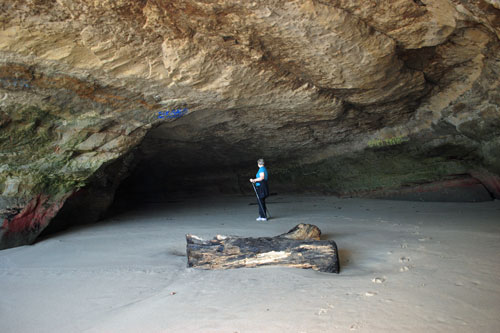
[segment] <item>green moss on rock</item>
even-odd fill
[[[277,167],[278,172],[271,170],[274,184],[289,184],[295,190],[318,190],[327,192],[344,193],[382,189],[394,189],[399,187],[420,184],[440,180],[448,176],[466,173],[470,166],[466,161],[447,158],[438,156],[434,157],[420,158],[401,149],[397,149],[393,146],[377,150],[368,149],[363,151],[330,158],[317,163],[291,166],[289,169],[284,166]]]
[[[43,193],[53,195],[58,195],[85,185],[85,180],[94,173],[102,163],[97,159],[91,163],[84,163],[76,166],[69,163],[79,154],[75,150],[76,146],[88,138],[92,130],[84,127],[100,126],[98,119],[75,119],[73,132],[66,142],[61,147],[54,144],[59,141],[61,135],[55,128],[68,123],[61,114],[61,110],[49,105],[43,107],[39,106],[11,105],[0,110],[0,163],[4,166],[0,171],[0,191],[5,190],[5,183],[9,178],[22,179],[22,184],[19,189],[19,196],[28,196],[33,193]],[[72,121],[68,125],[72,126]]]
[[[54,130],[55,125],[61,120],[57,115],[53,109],[34,106],[12,105],[0,110],[1,117],[4,121],[2,126],[0,126],[0,150],[4,153],[0,157],[0,161],[5,160],[10,164],[17,164],[22,165],[31,160],[33,160],[48,153],[50,144],[56,137]]]

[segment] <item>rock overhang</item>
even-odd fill
[[[197,1],[61,1],[19,1],[3,5],[0,35],[0,130],[1,161],[0,176],[1,208],[8,212],[35,206],[40,194],[59,204],[69,194],[92,186],[112,193],[135,165],[146,174],[166,170],[190,178],[201,170],[212,170],[222,163],[233,179],[243,180],[257,156],[266,156],[275,169],[275,188],[286,190],[306,189],[344,195],[364,195],[470,176],[480,180],[493,195],[500,170],[499,10],[495,1],[417,1],[365,2],[348,0],[330,1],[212,1],[201,3]],[[176,119],[157,119],[158,111],[187,107],[188,113]],[[110,177],[107,171],[121,169],[120,177]],[[4,213],[4,226],[8,226],[12,214]],[[228,191],[241,191],[241,185],[225,187]],[[118,163],[131,167],[120,169]],[[203,182],[204,175],[194,182]]]

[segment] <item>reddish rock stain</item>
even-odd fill
[[[8,219],[4,219],[2,227],[5,231],[6,234],[15,233],[22,233],[41,232],[60,209],[70,194],[63,196],[63,198],[53,203],[49,203],[49,196],[41,194],[39,194],[29,202],[20,213],[15,216],[9,221]]]

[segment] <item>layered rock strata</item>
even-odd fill
[[[244,182],[257,156],[266,156],[273,170],[274,190],[313,191],[344,195],[392,196],[412,189],[433,188],[429,183],[450,185],[475,195],[457,195],[469,201],[500,197],[500,3],[496,0],[433,0],[357,1],[351,0],[239,1],[21,0],[0,4],[0,215],[2,221],[0,248],[30,243],[54,220],[64,220],[70,224],[78,203],[78,193],[103,193],[87,220],[96,220],[111,202],[116,187],[137,166],[131,187],[144,192],[176,187],[175,174],[195,183],[217,183],[221,191],[238,192],[246,189]],[[158,111],[186,108],[188,112],[180,118],[158,119]],[[141,185],[140,175],[150,175]]]

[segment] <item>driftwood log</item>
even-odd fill
[[[322,272],[339,273],[339,260],[336,242],[327,240],[320,240],[321,231],[317,226],[306,224],[299,224],[287,233],[273,237],[246,238],[234,236],[224,236],[218,235],[211,240],[205,241],[194,235],[186,234],[187,246],[188,267],[195,267],[203,269],[222,269],[246,267],[255,267],[265,265],[275,265],[317,270]]]

